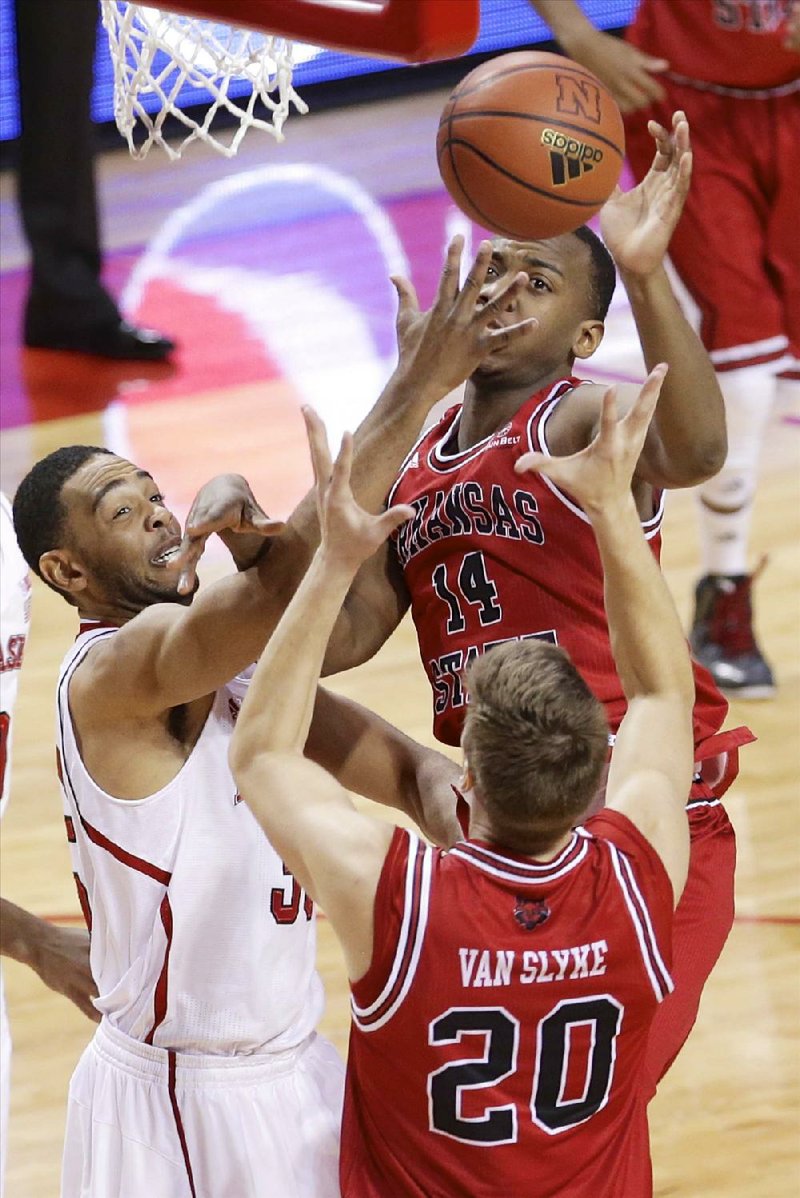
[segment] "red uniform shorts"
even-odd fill
[[[652,118],[669,128],[673,111],[683,109],[689,119],[693,152],[693,177],[685,208],[671,241],[669,252],[673,265],[699,311],[699,334],[719,372],[783,358],[789,345],[796,357],[800,349],[800,237],[798,233],[798,148],[800,144],[800,92],[760,99],[715,94],[659,77],[667,93],[666,100],[626,117],[627,155],[637,181],[645,175],[653,159],[653,141],[647,131],[647,120]]]

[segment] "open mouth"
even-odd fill
[[[177,555],[181,546],[181,541],[179,540],[161,550],[157,555],[150,559],[151,565],[158,567],[166,567]]]

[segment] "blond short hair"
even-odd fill
[[[461,740],[478,794],[486,810],[496,839],[506,847],[528,854],[543,851],[582,817],[597,789],[607,754],[608,726],[602,704],[594,696],[564,650],[547,642],[534,639],[498,645],[472,663],[465,675],[470,701]]]

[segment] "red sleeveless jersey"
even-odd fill
[[[452,408],[423,436],[407,459],[389,498],[391,503],[411,504],[416,515],[395,533],[394,545],[407,585],[423,663],[433,690],[435,737],[447,744],[458,745],[465,711],[462,671],[477,655],[504,641],[539,637],[563,646],[595,695],[604,704],[612,732],[616,732],[627,705],[612,655],[604,606],[603,573],[591,523],[575,501],[542,476],[514,474],[514,463],[528,449],[548,452],[546,426],[561,397],[581,382],[570,377],[533,395],[507,424],[468,450],[453,451],[461,407]],[[696,699],[694,715],[695,742],[699,745],[719,730],[729,707],[706,670],[695,663]],[[659,496],[654,516],[642,526],[655,555],[659,557],[663,496]]]
[[[375,900],[375,950],[369,972],[352,987],[352,1015],[340,1171],[343,1198],[627,1198],[647,1198],[652,1192],[643,1068],[648,1032],[659,1003],[672,988],[670,966],[673,895],[659,856],[625,816],[605,811],[574,832],[567,847],[549,863],[541,864],[479,841],[464,841],[447,852],[425,846],[413,833],[397,828],[384,867]]]
[[[768,91],[790,87],[800,78],[800,54],[782,48],[792,0],[641,0],[633,21],[626,34],[626,39],[645,52],[670,61],[670,77],[716,88]]]

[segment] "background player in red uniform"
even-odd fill
[[[642,534],[630,484],[665,369],[658,366],[625,417],[618,423],[613,390],[605,397],[599,433],[589,448],[562,460],[526,454],[517,471],[542,470],[579,500],[592,523],[604,571],[607,613],[617,664],[628,700],[608,780],[606,811],[574,830],[592,800],[605,761],[607,726],[603,710],[563,651],[541,641],[513,642],[475,661],[468,674],[472,700],[462,736],[467,783],[474,791],[468,839],[448,852],[423,847],[417,836],[357,812],[344,789],[302,755],[326,641],[358,566],[413,509],[397,506],[376,519],[357,507],[348,488],[349,445],[331,468],[320,424],[308,414],[324,532],[319,552],[263,655],[231,741],[231,761],[241,792],[298,879],[324,907],[343,946],[354,999],[342,1148],[341,1184],[345,1198],[517,1195],[640,1198],[652,1193],[644,1071],[647,1034],[658,1003],[669,989],[671,912],[687,876],[688,839],[684,797],[691,778],[693,681],[688,652],[672,600]]]
[[[702,578],[698,581],[691,641],[695,657],[708,667],[721,688],[748,698],[765,697],[774,691],[773,674],[754,637],[747,549],[761,448],[779,373],[796,380],[800,350],[800,241],[797,236],[797,148],[800,143],[800,47],[798,5],[792,0],[642,0],[624,42],[595,29],[574,0],[529,0],[550,26],[566,54],[591,69],[607,84],[626,114],[627,154],[635,177],[641,180],[649,164],[648,116],[665,125],[674,109],[683,109],[692,123],[695,183],[669,248],[671,260],[696,312],[701,336],[715,366],[725,399],[729,450],[723,469],[699,489]]]
[[[527,448],[561,455],[585,448],[595,434],[604,388],[572,378],[574,358],[588,358],[599,343],[614,282],[614,264],[599,240],[586,228],[576,233],[537,243],[498,242],[478,303],[492,303],[518,269],[527,271],[530,286],[503,307],[499,323],[536,315],[539,324],[517,340],[515,348],[494,353],[469,379],[462,408],[449,411],[422,439],[406,463],[391,500],[414,505],[415,517],[399,531],[396,540],[364,565],[351,591],[325,661],[328,672],[347,668],[373,654],[411,605],[424,665],[434,693],[434,726],[437,737],[456,745],[466,709],[460,673],[477,654],[506,639],[543,637],[563,645],[605,708],[614,733],[627,704],[612,658],[602,598],[602,574],[588,520],[578,503],[546,478],[518,479],[513,465]],[[633,482],[635,498],[650,544],[658,556],[663,487],[690,485],[712,474],[724,459],[724,407],[708,357],[680,311],[661,264],[689,182],[688,126],[678,114],[673,141],[660,129],[654,169],[635,191],[614,197],[602,210],[602,229],[630,295],[647,363],[672,362]],[[675,917],[675,993],[661,1008],[651,1041],[650,1074],[653,1086],[674,1058],[695,1020],[703,986],[725,943],[733,921],[734,835],[719,799],[736,768],[735,747],[746,738],[743,732],[719,734],[728,706],[706,671],[696,667],[695,741],[699,775],[692,789],[690,879]],[[619,387],[620,404],[632,402],[636,388]]]

